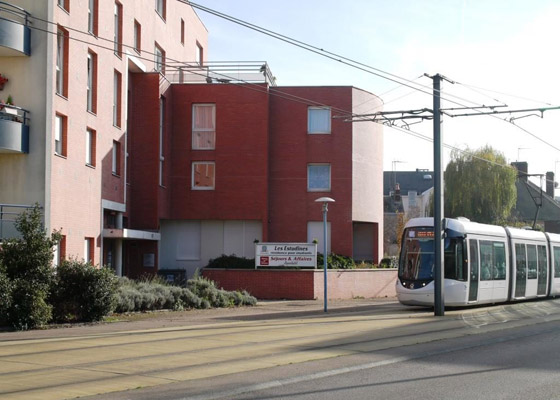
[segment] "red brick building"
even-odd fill
[[[254,240],[273,242],[307,242],[317,239],[321,250],[323,239],[321,205],[314,202],[319,197],[328,196],[337,200],[329,209],[329,251],[377,262],[382,255],[383,210],[382,205],[382,128],[373,123],[351,124],[342,118],[382,104],[374,95],[352,87],[278,87],[265,83],[225,82],[209,79],[210,83],[172,83],[163,90],[158,74],[131,74],[130,114],[138,117],[129,120],[129,191],[126,221],[130,229],[161,233],[161,241],[127,241],[124,250],[124,274],[135,276],[161,269],[183,269],[190,275],[207,264],[209,259],[228,254],[254,258]],[[181,75],[183,82],[190,80]]]

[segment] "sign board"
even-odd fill
[[[316,268],[317,260],[317,245],[314,243],[257,243],[255,249],[255,264],[256,268],[263,267]]]

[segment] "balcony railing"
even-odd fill
[[[0,241],[10,238],[20,238],[21,236],[17,230],[15,224],[17,217],[25,211],[30,210],[34,206],[28,205],[4,204],[0,203]]]
[[[29,124],[28,111],[22,108],[11,105],[4,104],[0,104],[0,153],[29,153]]]
[[[172,83],[266,83],[271,86],[276,86],[276,78],[273,76],[267,63],[258,61],[246,62],[219,62],[208,62],[202,65],[194,63],[166,63],[166,78]]]
[[[25,55],[29,56],[31,47],[30,44],[31,31],[29,26],[31,14],[21,7],[2,1],[0,1],[0,56],[18,56]]]

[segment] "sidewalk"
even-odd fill
[[[210,324],[214,322],[227,322],[321,316],[325,316],[323,300],[277,300],[273,301],[259,301],[256,306],[250,307],[220,308],[203,310],[169,311],[162,311],[117,315],[110,318],[111,322],[105,322],[86,324],[60,325],[52,325],[45,329],[26,331],[0,331],[0,342],[4,340],[18,340],[66,336],[77,336],[88,334],[164,328],[191,325]],[[330,300],[328,304],[328,314],[375,312],[393,312],[397,309],[410,310],[411,308],[400,305],[396,298],[370,299]]]

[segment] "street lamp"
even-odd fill
[[[315,200],[315,202],[322,203],[323,205],[322,210],[323,214],[323,218],[324,238],[323,236],[324,244],[324,251],[323,255],[324,263],[324,310],[325,314],[328,310],[327,305],[328,302],[327,297],[327,260],[328,256],[327,251],[327,221],[328,203],[336,202],[333,198],[326,197],[322,197]]]

